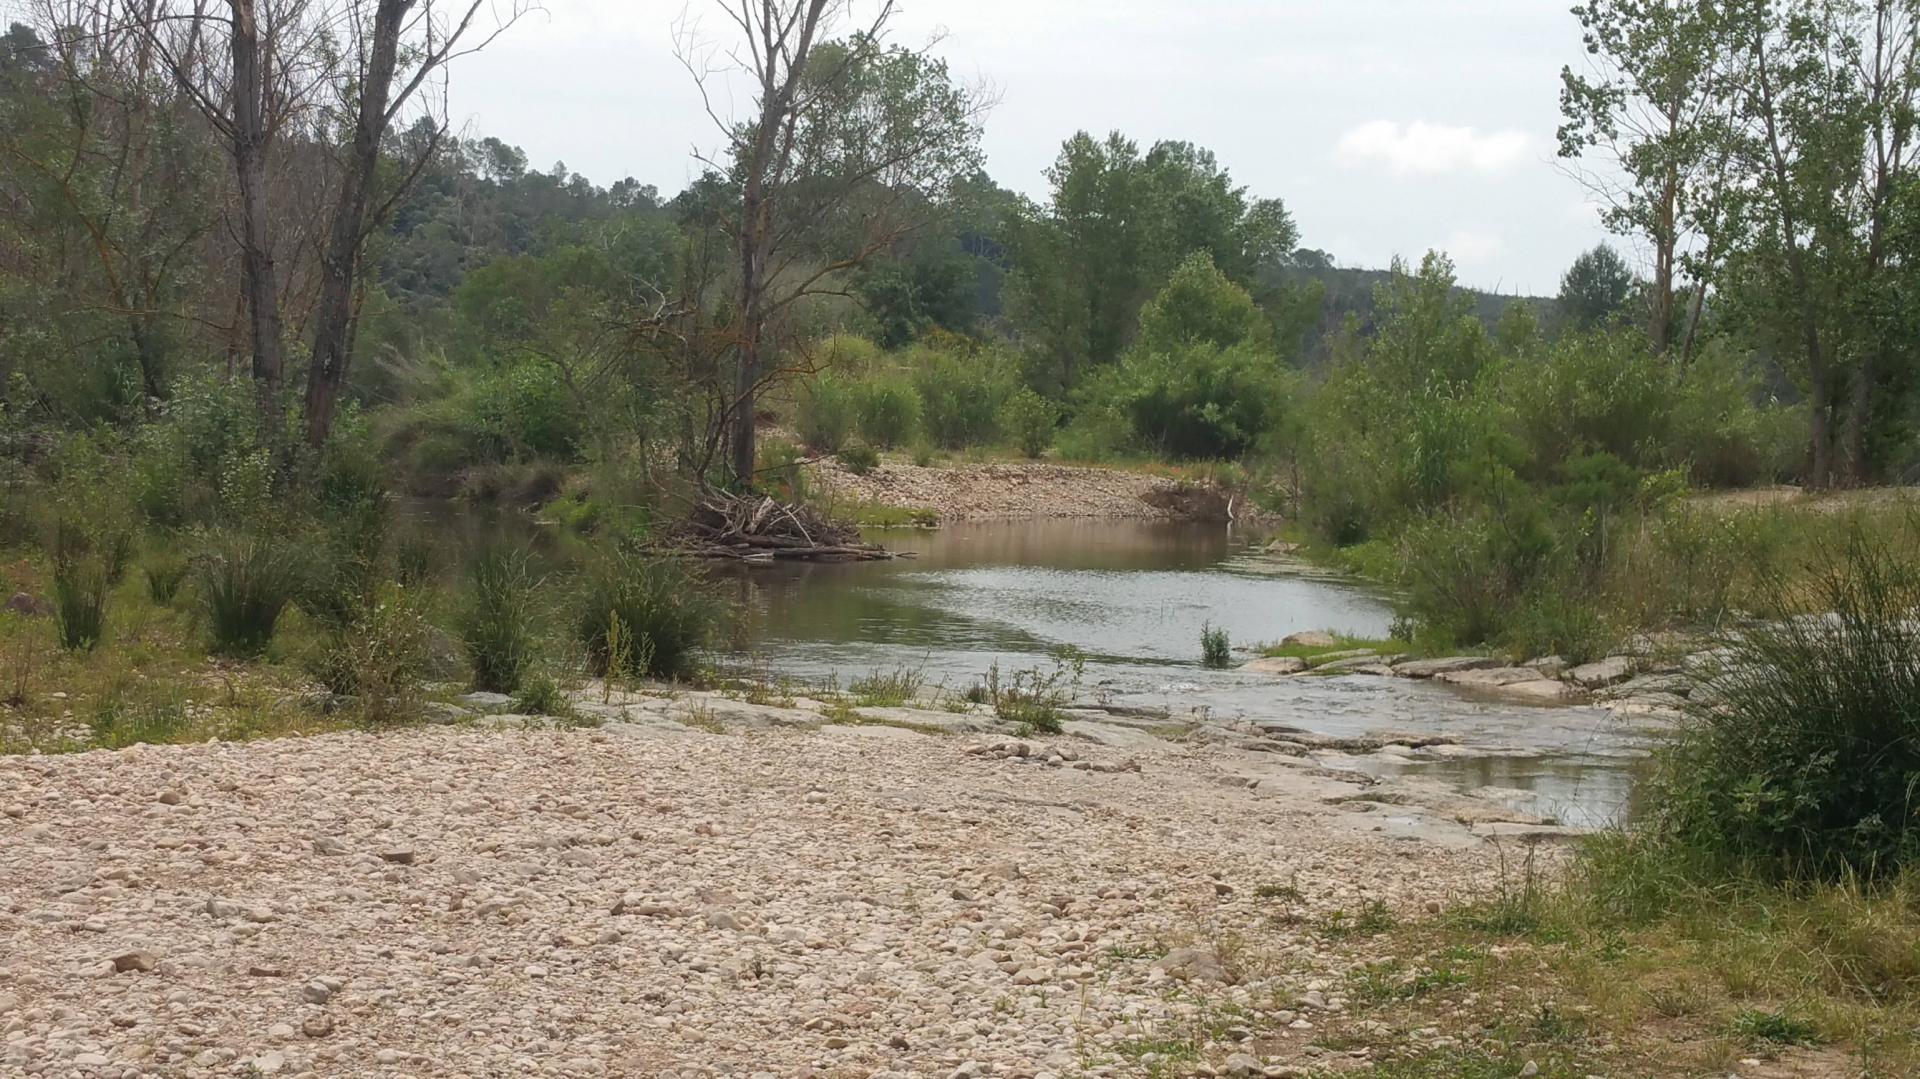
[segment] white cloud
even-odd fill
[[[1431,124],[1421,120],[1406,124],[1377,119],[1350,129],[1341,136],[1335,148],[1335,157],[1341,164],[1357,167],[1383,163],[1395,175],[1440,175],[1464,171],[1492,174],[1503,172],[1524,160],[1531,141],[1523,131],[1507,129],[1482,133],[1475,128]]]
[[[1444,250],[1460,264],[1481,263],[1501,253],[1505,247],[1504,240],[1498,235],[1457,228],[1448,236]]]

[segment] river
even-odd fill
[[[1393,613],[1387,601],[1367,589],[1265,553],[1265,535],[1214,524],[1053,520],[956,524],[934,531],[890,532],[875,538],[914,558],[852,565],[785,565],[739,569],[727,582],[744,614],[729,659],[810,686],[903,668],[918,671],[928,684],[959,693],[997,663],[1003,674],[1026,668],[1050,670],[1063,647],[1085,655],[1078,695],[1110,703],[1168,709],[1177,718],[1232,719],[1344,737],[1404,730],[1446,735],[1461,745],[1446,756],[1354,760],[1369,771],[1423,774],[1468,789],[1509,789],[1515,804],[1575,825],[1618,823],[1632,812],[1634,781],[1644,769],[1646,738],[1595,709],[1520,705],[1474,697],[1435,683],[1369,676],[1284,678],[1200,666],[1199,637],[1205,624],[1225,629],[1237,646],[1278,640],[1295,631],[1325,629],[1367,637],[1385,637]]]

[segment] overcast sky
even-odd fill
[[[997,182],[1036,197],[1046,195],[1045,169],[1074,130],[1121,131],[1142,143],[1181,138],[1209,148],[1252,194],[1282,198],[1297,218],[1305,245],[1330,251],[1344,265],[1377,266],[1436,247],[1453,254],[1464,284],[1510,292],[1551,293],[1572,257],[1604,236],[1583,189],[1555,166],[1553,141],[1560,67],[1582,58],[1578,27],[1563,0],[902,0],[893,40],[918,45],[941,33],[936,49],[962,81],[989,83],[1002,98],[984,126],[989,170]],[[729,43],[732,24],[707,0],[543,0],[546,8],[452,71],[452,118],[470,131],[519,144],[540,169],[559,162],[603,185],[630,175],[672,194],[697,172],[689,150],[717,143],[689,76],[674,58],[674,24],[686,14],[709,43]]]

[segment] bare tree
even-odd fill
[[[700,157],[738,189],[738,209],[727,214],[735,250],[732,392],[723,413],[731,480],[749,486],[756,460],[756,405],[761,389],[781,372],[772,362],[782,348],[777,323],[809,295],[845,295],[845,274],[896,243],[945,197],[953,181],[979,165],[979,118],[990,103],[985,95],[953,86],[944,65],[922,50],[886,46],[883,38],[896,9],[893,0],[879,0],[869,17],[855,20],[851,0],[714,0],[740,34],[740,43],[724,50],[703,45],[685,20],[679,28],[678,55],[701,90],[707,111],[723,137],[723,154]],[[715,104],[717,83],[730,73],[743,76],[752,86],[753,109],[745,119],[722,115]],[[832,35],[849,26],[852,34],[838,41]]]
[[[375,192],[375,182],[384,146],[396,119],[452,59],[485,47],[526,9],[516,1],[487,32],[476,37],[472,31],[486,0],[458,0],[449,14],[432,0],[350,0],[343,10],[345,27],[354,45],[354,64],[342,74],[341,105],[353,115],[353,130],[320,264],[320,287],[306,391],[306,439],[311,446],[322,446],[329,437],[350,366],[358,306],[357,286],[365,244],[442,146],[448,129],[444,109],[427,111],[433,130],[415,159],[401,163],[399,182],[386,192]]]

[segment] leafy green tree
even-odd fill
[[[1636,280],[1634,273],[1617,251],[1609,245],[1601,244],[1577,257],[1562,277],[1557,304],[1559,315],[1574,329],[1588,330],[1610,323],[1624,314],[1635,290]]]
[[[1204,251],[1232,281],[1251,284],[1257,270],[1291,251],[1298,237],[1293,221],[1278,200],[1250,200],[1210,152],[1182,142],[1161,142],[1142,155],[1136,144],[1115,132],[1102,142],[1082,131],[1068,140],[1048,174],[1052,192],[1046,206],[1030,206],[1009,234],[1012,258],[1008,302],[1014,324],[1041,361],[1043,384],[1055,393],[1072,388],[1086,370],[1113,363],[1130,342],[1140,308],[1187,256]]]

